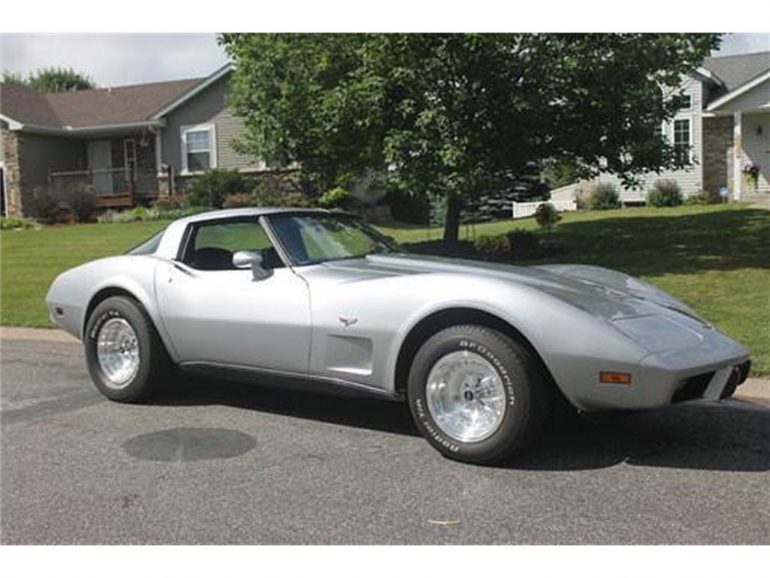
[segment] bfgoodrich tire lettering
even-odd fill
[[[138,302],[127,297],[111,297],[98,304],[89,318],[85,334],[85,352],[88,370],[94,383],[101,393],[110,399],[122,402],[137,402],[145,399],[155,392],[169,376],[170,361],[163,344],[147,314]],[[138,351],[138,367],[125,374],[129,377],[123,382],[114,382],[105,368],[103,352],[101,361],[98,341],[102,332],[112,327],[123,328],[125,335],[134,338],[135,347]]]
[[[416,425],[426,439],[445,456],[462,461],[481,464],[492,464],[501,462],[526,445],[540,430],[547,414],[547,388],[540,364],[526,347],[500,332],[481,326],[465,325],[452,327],[437,333],[425,342],[416,355],[409,374],[408,400]],[[471,357],[485,360],[494,369],[504,397],[502,418],[495,421],[494,427],[477,441],[464,441],[457,435],[449,435],[446,426],[442,428],[430,412],[427,390],[428,378],[436,364],[454,352],[464,352],[475,354]]]

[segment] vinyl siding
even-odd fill
[[[183,168],[182,131],[183,127],[211,124],[214,125],[216,154],[216,167],[221,168],[247,170],[264,169],[264,164],[250,156],[237,153],[233,146],[234,141],[242,133],[243,127],[242,121],[234,115],[227,105],[227,92],[230,80],[226,77],[204,90],[167,115],[166,124],[161,133],[162,151],[161,162],[173,166],[176,173],[180,174]]]
[[[25,133],[22,138],[21,155],[21,178],[22,188],[29,190],[39,187],[47,187],[49,171],[72,171],[86,169],[87,165],[86,148],[85,141],[45,135]]]
[[[620,180],[613,175],[603,175],[591,183],[604,182],[616,184],[621,191],[621,199],[625,202],[636,202],[643,201],[647,189],[651,187],[656,180],[671,179],[676,181],[685,195],[697,194],[702,188],[702,178],[701,161],[703,155],[702,132],[703,134],[702,116],[704,91],[702,82],[693,77],[686,76],[683,80],[683,92],[691,96],[691,108],[679,111],[676,115],[674,120],[681,119],[690,119],[691,127],[691,151],[692,165],[686,169],[656,173],[649,173],[642,176],[640,188],[634,189],[624,189]],[[673,127],[674,121],[670,121],[664,128],[666,135],[673,140]]]
[[[719,114],[729,113],[737,111],[747,111],[770,108],[770,79],[769,79],[741,95],[719,107],[715,112]]]

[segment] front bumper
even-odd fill
[[[701,399],[714,401],[732,395],[736,387],[746,379],[750,368],[749,353],[744,347],[726,336],[714,331],[697,346],[678,351],[650,355],[641,361],[642,395],[643,407],[657,407],[683,401]]]
[[[747,378],[750,366],[748,350],[730,338],[713,329],[706,332],[697,343],[684,348],[674,348],[670,350],[647,355],[638,362],[624,366],[618,363],[596,360],[587,367],[585,386],[575,391],[570,397],[577,407],[585,411],[648,409],[666,406],[675,403],[700,399],[707,400],[718,400],[732,395],[736,387]],[[600,383],[598,374],[602,371],[628,371],[632,376],[631,385],[621,385]]]

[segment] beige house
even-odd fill
[[[770,51],[723,57],[708,58],[697,70],[683,78],[681,107],[672,121],[663,126],[663,132],[674,145],[681,147],[691,165],[687,169],[644,175],[640,188],[624,189],[618,179],[607,174],[593,181],[577,183],[553,192],[555,200],[572,198],[598,182],[612,182],[621,188],[621,200],[627,203],[643,203],[646,191],[657,179],[671,179],[677,181],[686,196],[697,194],[702,190],[717,191],[726,188],[730,197],[737,200],[747,200],[753,196],[770,193]],[[742,169],[749,162],[761,166],[756,190],[746,179]]]

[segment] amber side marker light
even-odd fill
[[[614,372],[602,371],[600,374],[600,382],[609,384],[630,385],[631,383],[631,373]]]

